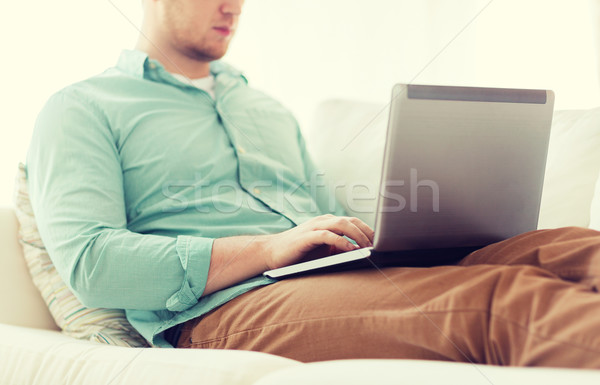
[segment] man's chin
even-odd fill
[[[227,47],[223,49],[213,49],[191,50],[192,56],[195,60],[199,61],[208,62],[218,60],[222,58],[227,52]]]

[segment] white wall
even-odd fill
[[[474,53],[470,48],[475,44],[474,34],[463,34],[430,65],[431,60],[438,54],[451,38],[467,24],[484,1],[462,0],[458,8],[453,1],[435,0],[305,0],[301,1],[263,0],[250,1],[246,3],[245,15],[237,38],[228,57],[231,62],[243,68],[253,82],[287,103],[297,114],[302,123],[306,124],[315,105],[320,100],[337,97],[385,102],[390,96],[392,83],[405,81],[464,83],[475,70]]]
[[[310,124],[312,111],[319,101],[334,97],[358,99],[386,103],[393,82],[405,82],[543,88],[553,88],[557,93],[557,108],[587,108],[599,104],[595,32],[592,21],[599,18],[589,0],[314,0],[246,0],[244,15],[236,38],[226,59],[245,72],[251,84],[282,100],[296,115],[303,126]],[[20,2],[5,2],[0,13],[0,45],[4,50],[0,66],[4,76],[0,90],[0,120],[0,205],[10,204],[16,163],[24,157],[36,114],[50,94],[68,84],[100,72],[115,63],[121,49],[134,46],[141,17],[140,0],[24,0]]]
[[[557,92],[557,108],[586,108],[599,104],[595,33],[589,0],[366,0],[353,1],[345,0],[248,0],[239,35],[227,59],[243,68],[255,85],[262,87],[286,102],[303,120],[309,116],[316,102],[325,98],[340,97],[386,102],[393,82],[405,82],[473,85],[504,87],[552,88]]]
[[[122,14],[117,11],[108,0],[23,0],[19,1],[5,1],[0,8],[0,47],[3,51],[0,63],[1,82],[0,93],[0,205],[8,205],[12,203],[13,183],[17,162],[24,160],[33,125],[37,114],[51,94],[69,84],[101,72],[114,64],[122,48],[134,46],[138,33]],[[141,17],[140,0],[111,0],[138,25]]]
[[[597,55],[599,46],[596,37],[597,25],[600,20],[592,11],[597,0],[495,0],[478,21],[476,50],[477,70],[474,78],[479,84],[537,88],[551,88],[557,93],[556,108],[561,109],[588,108],[600,104]]]

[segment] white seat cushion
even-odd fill
[[[504,367],[479,365],[464,363],[412,360],[341,360],[325,362],[313,363],[298,367],[287,368],[267,375],[254,385],[306,385],[334,384],[355,385],[363,384],[392,385],[528,385],[534,384],[553,385],[565,385],[569,384],[586,385],[595,385],[600,383],[600,371],[590,370]]]
[[[132,348],[113,346],[74,339],[57,332],[24,328],[0,324],[0,384],[42,384],[85,385],[174,384],[200,384],[221,385],[252,384],[258,379],[267,374],[280,369],[303,364],[296,361],[263,353],[227,350]]]

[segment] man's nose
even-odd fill
[[[226,0],[228,1],[224,1],[220,8],[220,11],[225,14],[240,15],[242,11],[242,7],[244,0]]]

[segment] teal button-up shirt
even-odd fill
[[[42,239],[61,277],[86,306],[125,309],[129,322],[149,341],[156,346],[170,346],[161,335],[164,330],[201,315],[253,288],[271,283],[269,279],[259,276],[201,298],[206,284],[214,238],[238,235],[256,235],[281,232],[317,215],[343,212],[311,162],[296,121],[284,107],[266,95],[247,86],[246,79],[236,70],[221,62],[211,62],[211,72],[215,79],[215,100],[204,91],[176,79],[160,64],[138,51],[124,51],[117,66],[95,77],[65,88],[50,99],[38,117],[27,159],[28,182],[33,207]]]

